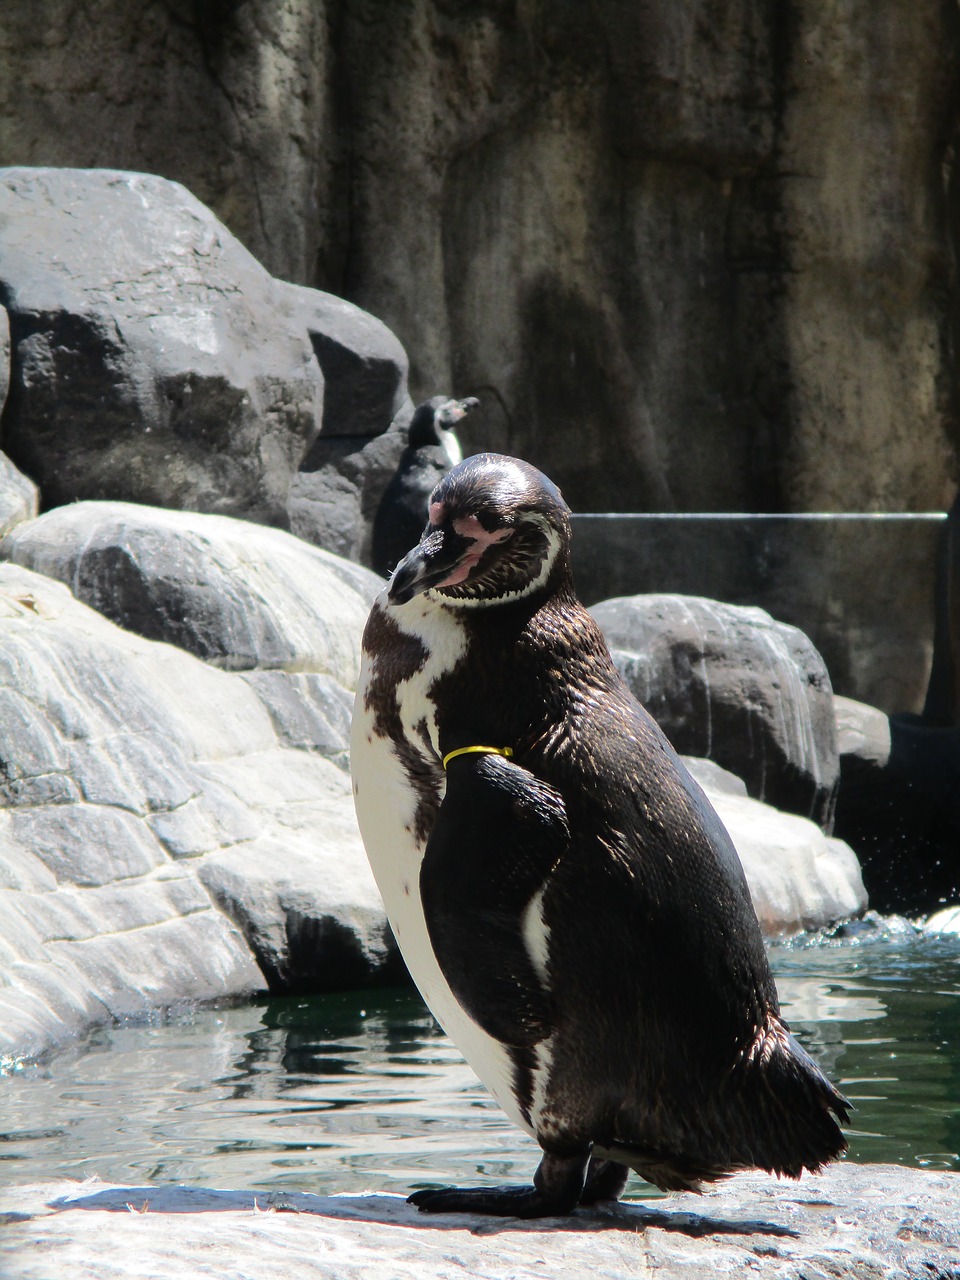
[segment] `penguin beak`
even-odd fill
[[[396,605],[405,604],[415,596],[431,588],[448,582],[464,560],[470,561],[467,571],[478,558],[471,554],[471,540],[449,530],[429,528],[421,540],[397,565],[388,584],[387,594],[389,603]]]

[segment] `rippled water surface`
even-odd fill
[[[23,1066],[0,1080],[0,1181],[7,1184],[92,1175],[122,1183],[183,1182],[231,1189],[288,1187],[317,1192],[371,1188],[400,1191],[437,1181],[529,1180],[537,1161],[537,1145],[510,1126],[413,993],[399,989],[304,999],[274,999],[240,1007],[192,1010],[145,1023],[105,1028],[45,1064]],[[775,946],[771,953],[784,1007],[793,1028],[857,1107],[850,1137],[852,1158],[960,1170],[960,939],[920,935],[906,924],[887,921],[847,936]],[[632,1192],[650,1193],[634,1179]]]

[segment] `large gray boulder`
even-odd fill
[[[739,856],[762,931],[769,938],[816,930],[863,915],[869,903],[857,855],[845,841],[825,835],[816,823],[748,797],[744,782],[709,760],[686,757],[685,762],[719,816]]]
[[[744,780],[750,796],[831,827],[839,769],[833,699],[828,673],[821,657],[801,630],[777,622],[761,609],[729,605],[701,598],[666,594],[620,597],[591,607],[620,670],[635,696],[652,714],[680,753],[714,760]]]
[[[540,1275],[616,1277],[620,1280],[729,1280],[758,1275],[777,1280],[955,1280],[960,1262],[956,1232],[960,1174],[903,1167],[844,1163],[794,1183],[755,1173],[741,1174],[699,1196],[671,1195],[660,1199],[582,1209],[565,1219],[504,1222],[461,1213],[429,1218],[399,1196],[375,1193],[323,1196],[296,1189],[222,1190],[191,1186],[126,1186],[65,1181],[4,1189],[0,1199],[5,1225],[1,1258],[7,1280],[42,1280],[56,1274],[103,1280],[175,1280],[185,1276],[283,1275],[284,1280],[472,1280],[527,1280]]]
[[[0,453],[0,538],[18,524],[36,517],[38,509],[38,492],[36,486],[14,466],[6,454]]]
[[[205,660],[229,670],[270,669],[324,673],[353,689],[358,675],[359,639],[372,599],[383,583],[373,574],[282,531],[231,518],[114,502],[82,502],[60,507],[18,527],[0,542],[0,555],[69,585],[78,598],[121,626],[148,638],[175,644]]]
[[[0,172],[0,287],[9,313],[12,351],[9,398],[4,415],[4,448],[37,480],[47,507],[83,498],[123,498],[167,506],[242,515],[270,524],[286,525],[289,483],[321,425],[323,381],[311,344],[287,293],[202,203],[179,184],[149,175],[105,170],[9,168]]]
[[[276,682],[310,682],[310,673],[227,674],[178,649],[124,631],[75,599],[65,586],[15,564],[0,564],[0,699],[4,736],[0,797],[0,904],[0,1054],[31,1054],[99,1019],[187,999],[237,995],[264,988],[302,990],[365,982],[396,974],[396,955],[355,824],[350,783],[342,767],[349,693],[326,688],[327,720],[322,686],[313,688],[313,716],[291,717]],[[256,688],[256,676],[268,677],[274,688]],[[315,742],[310,729],[322,720],[325,727]]]

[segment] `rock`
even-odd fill
[[[22,522],[31,520],[36,517],[38,509],[38,494],[36,486],[18,470],[5,454],[0,453],[0,537]]]
[[[925,923],[925,929],[931,932],[950,934],[960,934],[960,904],[947,907],[933,914]]]
[[[390,478],[395,472],[406,445],[408,425],[413,412],[413,404],[408,400],[393,423],[378,437],[335,438],[324,442],[311,456],[316,470],[301,470],[291,484],[289,503],[290,527],[297,536],[315,545],[367,566],[373,565],[372,533],[375,516]]]
[[[960,727],[939,726],[923,718],[906,714],[887,717],[875,709],[847,699],[836,699],[840,737],[840,778],[834,832],[852,846],[859,858],[872,907],[879,911],[925,916],[960,896]]]
[[[157,5],[145,16],[124,0],[61,0],[38,40],[35,0],[5,0],[0,95],[5,153],[24,163],[116,164],[179,175],[277,276],[342,292],[386,321],[415,356],[414,396],[449,386],[493,389],[463,442],[520,454],[552,475],[577,510],[788,511],[920,511],[940,508],[957,449],[950,398],[939,389],[956,385],[952,276],[956,224],[944,211],[944,172],[950,179],[958,40],[954,9],[940,0],[796,0],[789,10],[742,0],[509,6],[370,0],[361,7],[297,0],[199,5]],[[865,551],[858,560],[866,592],[876,564]]]
[[[353,984],[396,978],[397,959],[355,824],[349,779],[333,760],[344,744],[333,708],[349,699],[316,682],[299,724],[286,709],[280,681],[310,685],[311,675],[268,672],[241,676],[219,670],[180,650],[124,631],[72,597],[65,586],[19,566],[0,563],[0,704],[4,733],[0,780],[0,921],[0,1056],[34,1054],[97,1020],[189,999],[243,995],[263,988],[322,989],[332,984],[339,964]],[[319,742],[310,739],[324,704],[329,714]]]
[[[960,1266],[955,1226],[960,1175],[883,1165],[856,1166],[847,1162],[794,1184],[759,1174],[741,1174],[701,1197],[679,1196],[576,1211],[570,1218],[521,1221],[462,1215],[424,1216],[400,1196],[378,1193],[326,1196],[295,1190],[218,1190],[187,1186],[116,1186],[92,1180],[5,1188],[0,1194],[3,1258],[8,1280],[43,1280],[52,1274],[85,1276],[93,1280],[159,1280],[188,1275],[282,1275],[288,1280],[365,1276],[368,1280],[424,1280],[482,1276],[494,1280],[550,1274],[716,1280],[760,1272],[770,1280],[829,1277],[833,1280],[953,1280]]]
[[[60,507],[19,526],[0,543],[0,555],[70,586],[78,598],[121,626],[147,638],[174,644],[228,671],[264,668],[325,673],[350,689],[357,684],[360,637],[372,599],[382,584],[373,574],[283,532],[227,517],[166,510],[128,503],[82,502]]]
[[[368,438],[384,432],[406,403],[409,361],[401,343],[385,324],[355,305],[331,294],[290,284],[281,284],[290,306],[308,335],[324,378],[323,422],[321,432],[304,461],[305,470],[316,470],[323,460],[323,445],[335,438]]]
[[[711,761],[686,758],[685,762],[721,818],[741,860],[761,929],[767,937],[783,936],[803,930],[816,930],[864,914],[869,903],[855,852],[841,840],[825,836],[815,823],[792,814],[784,813],[748,797],[744,783]]]
[[[812,820],[828,830],[832,821],[838,770],[835,719],[829,677],[820,655],[800,630],[777,622],[761,609],[728,605],[700,598],[664,594],[615,598],[590,608],[603,631],[615,661],[635,696],[652,713],[679,753],[710,758],[743,779],[751,796]]]
[[[264,523],[286,525],[289,483],[320,427],[323,381],[315,356],[287,294],[202,203],[180,185],[154,176],[107,170],[13,168],[0,171],[0,217],[5,228],[0,283],[10,318],[12,357],[10,392],[4,415],[4,444],[14,461],[37,479],[46,507],[88,498],[132,499],[157,505],[246,516]]]
[[[385,325],[359,308],[332,295],[290,285],[289,295],[309,335],[325,378],[323,429],[306,455],[292,484],[288,505],[291,530],[306,541],[363,564],[372,564],[371,544],[373,517],[406,442],[406,426],[413,411],[407,391],[408,359],[399,341]]]
[[[9,316],[5,307],[0,306],[0,414],[2,414],[9,388],[10,368],[10,335]]]

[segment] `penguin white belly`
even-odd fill
[[[484,1031],[462,1008],[443,975],[428,934],[420,894],[420,870],[425,844],[416,837],[416,813],[418,798],[390,739],[376,732],[374,714],[366,705],[366,695],[373,672],[373,660],[365,653],[357,693],[352,732],[351,763],[356,811],[364,846],[390,922],[408,970],[432,1014],[515,1125],[532,1134],[533,1130],[521,1113],[514,1090],[514,1067],[507,1047]],[[429,655],[425,664],[412,678],[397,685],[397,700],[408,746],[418,744],[417,726],[426,721],[436,754],[431,757],[426,746],[419,748],[426,763],[439,768],[434,710],[426,694],[433,680],[457,660],[465,643],[461,628],[453,618],[438,617],[416,600],[406,606],[390,609],[390,617],[406,631],[423,641]]]

